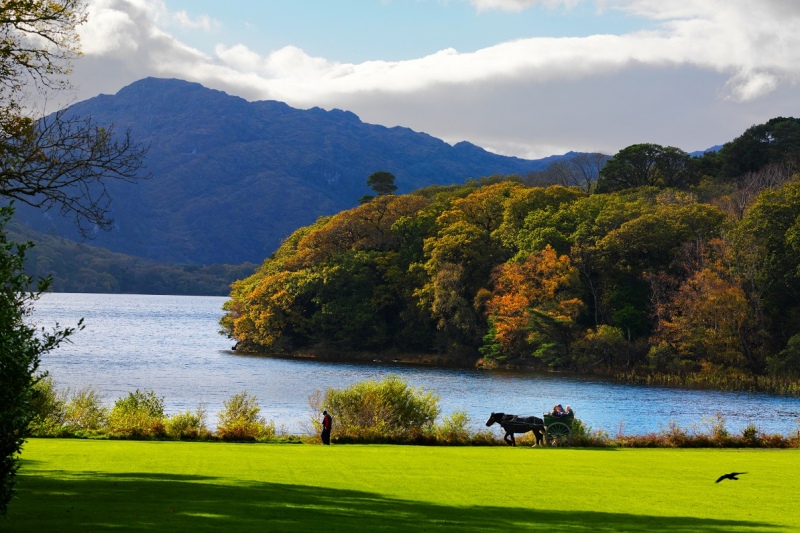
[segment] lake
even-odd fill
[[[168,413],[182,412],[203,403],[209,415],[209,425],[213,427],[224,400],[243,390],[257,396],[263,415],[290,433],[305,433],[312,415],[307,396],[325,388],[342,388],[364,379],[379,380],[393,373],[405,379],[412,386],[436,392],[444,416],[461,409],[469,415],[474,429],[481,428],[491,411],[539,416],[557,403],[572,405],[577,417],[593,429],[601,429],[614,436],[621,428],[624,434],[643,434],[660,431],[673,422],[684,428],[707,432],[709,421],[719,413],[725,417],[727,430],[738,433],[751,422],[764,432],[787,434],[798,430],[800,419],[800,399],[757,393],[702,391],[625,385],[594,378],[559,374],[531,374],[471,369],[442,369],[386,363],[354,364],[240,355],[230,350],[233,342],[218,333],[224,297],[211,297],[50,293],[38,300],[32,320],[39,327],[74,326],[80,318],[85,318],[85,329],[73,335],[71,342],[42,357],[41,369],[49,372],[60,388],[92,386],[102,393],[108,405],[135,389],[151,389],[164,398]]]

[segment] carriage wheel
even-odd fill
[[[572,436],[571,428],[567,424],[560,422],[554,422],[546,427],[546,439],[549,446],[566,446],[570,444]]]

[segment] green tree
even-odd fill
[[[768,359],[769,370],[773,375],[780,376],[800,377],[800,334],[791,337],[786,346],[782,351]]]
[[[33,116],[37,96],[46,99],[69,87],[70,61],[80,55],[77,27],[87,19],[84,0],[11,0],[0,3],[0,196],[36,206],[47,207],[56,206],[65,214],[73,216],[82,232],[96,226],[109,227],[112,222],[108,216],[110,200],[104,182],[112,178],[135,181],[145,149],[131,141],[130,134],[116,135],[112,128],[97,127],[90,119],[69,116],[64,111],[45,117]],[[2,223],[0,275],[2,294],[0,301],[0,374],[2,381],[0,404],[0,512],[5,513],[11,496],[18,463],[17,455],[25,437],[30,419],[31,397],[41,354],[53,349],[74,330],[70,328],[37,335],[24,321],[37,297],[50,284],[49,279],[39,283],[36,291],[26,292],[34,280],[22,271],[26,245],[16,245],[7,239],[4,227],[12,212],[4,207],[0,219]]]
[[[5,515],[14,489],[16,471],[19,467],[18,454],[27,435],[29,425],[35,414],[35,385],[40,378],[37,374],[41,356],[55,348],[78,328],[82,327],[81,323],[75,328],[54,329],[50,331],[38,331],[26,321],[33,309],[33,304],[51,283],[49,279],[39,280],[34,291],[28,289],[35,281],[23,271],[26,250],[31,244],[16,244],[6,239],[4,228],[11,216],[12,210],[4,206],[0,210],[0,514]]]
[[[791,164],[795,169],[800,162],[800,119],[794,118],[776,117],[763,124],[751,126],[743,134],[732,141],[724,145],[716,156],[711,156],[718,167],[722,178],[731,179],[737,179],[749,172],[756,172],[771,164]]]
[[[751,278],[750,292],[757,295],[772,323],[772,337],[775,341],[774,349],[779,349],[794,335],[800,333],[798,318],[800,318],[800,179],[795,178],[776,190],[766,190],[759,195],[750,207],[734,232],[735,240],[739,243],[736,250],[742,275]],[[752,253],[752,260],[747,260]],[[752,274],[746,271],[752,269]]]
[[[688,154],[677,148],[646,143],[632,145],[621,150],[612,158],[606,162],[600,173],[600,177],[597,187],[597,192],[610,192],[630,188],[645,186],[673,187],[680,188],[692,184],[695,178],[691,163],[691,158]]]
[[[370,175],[367,180],[367,184],[378,196],[382,196],[392,194],[397,190],[397,186],[395,184],[395,176],[389,172],[385,171],[377,171]]]

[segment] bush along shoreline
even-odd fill
[[[261,408],[256,397],[244,391],[223,402],[215,432],[208,428],[208,413],[202,405],[191,411],[166,415],[164,399],[151,390],[137,390],[117,399],[111,407],[104,405],[100,394],[89,386],[77,390],[59,389],[52,377],[44,376],[36,383],[35,415],[28,429],[30,438],[82,438],[103,439],[297,443],[320,444],[320,420],[310,418],[309,431],[306,435],[291,435],[261,415]],[[472,422],[464,411],[457,411],[442,417],[438,404],[439,398],[431,392],[409,386],[405,380],[393,375],[379,381],[361,381],[346,388],[318,391],[309,397],[310,412],[319,413],[325,407],[334,417],[332,442],[338,444],[380,444],[482,446],[506,446],[498,432],[469,429]],[[704,429],[680,427],[673,423],[660,432],[642,435],[625,435],[621,428],[614,437],[601,430],[594,430],[578,417],[573,421],[571,445],[575,447],[720,448],[800,448],[800,418],[797,430],[787,435],[763,433],[753,423],[736,435],[726,430],[724,417],[718,415],[713,420],[704,420]],[[533,433],[527,433],[516,438],[518,446],[531,446],[535,444]]]

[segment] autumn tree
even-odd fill
[[[683,274],[683,266],[678,260],[678,252],[686,242],[705,242],[718,236],[725,217],[721,211],[710,206],[689,201],[682,205],[680,200],[672,199],[657,203],[639,216],[625,222],[597,242],[597,255],[599,266],[604,273],[604,286],[603,303],[605,315],[612,325],[620,327],[630,339],[649,334],[650,324],[648,316],[649,286],[646,280],[646,275],[664,271],[673,275]]]
[[[430,311],[440,331],[452,340],[450,347],[461,345],[473,346],[482,336],[483,325],[479,320],[480,314],[475,305],[475,299],[479,290],[487,286],[493,267],[511,257],[510,251],[504,245],[497,231],[503,223],[506,203],[522,185],[510,182],[500,182],[485,186],[471,192],[466,197],[453,199],[450,208],[443,211],[436,221],[439,230],[437,235],[425,239],[425,253],[427,260],[424,265],[428,281],[415,292],[421,306]]]
[[[653,339],[650,359],[659,371],[681,372],[702,371],[712,373],[716,372],[743,371],[748,368],[747,350],[745,346],[747,330],[753,327],[751,310],[746,296],[741,287],[722,278],[712,268],[704,268],[696,273],[682,284],[671,300],[667,302]]]
[[[513,189],[503,205],[503,221],[496,231],[497,236],[507,248],[511,249],[517,247],[517,238],[520,231],[526,224],[526,220],[533,213],[540,212],[553,213],[585,196],[584,194],[574,188],[569,188],[558,185],[545,187],[519,188]]]
[[[547,246],[541,253],[531,255],[521,262],[509,262],[498,267],[493,277],[494,285],[492,296],[485,305],[492,329],[493,338],[487,338],[488,344],[499,344],[501,359],[524,360],[538,360],[551,367],[565,366],[568,362],[569,351],[574,332],[575,319],[583,306],[582,301],[575,296],[578,283],[577,272],[566,255],[558,256],[553,248]]]
[[[239,349],[246,351],[289,351],[311,345],[342,349],[381,349],[415,336],[413,332],[405,333],[401,331],[418,325],[419,320],[408,308],[415,309],[414,284],[408,280],[416,275],[408,263],[422,258],[421,242],[414,244],[409,241],[416,237],[420,242],[426,234],[425,224],[412,221],[431,201],[420,195],[386,195],[357,207],[317,221],[314,225],[297,230],[253,276],[234,284],[231,301],[226,304],[227,315],[221,321],[225,333],[239,341]],[[417,220],[426,220],[420,214]]]
[[[420,195],[408,195],[400,196],[388,195],[380,197],[349,210],[344,211],[328,219],[318,228],[304,235],[298,242],[295,256],[292,260],[290,267],[317,263],[349,250],[381,250],[398,249],[402,243],[399,234],[392,231],[393,224],[403,217],[413,216],[430,202]]]

